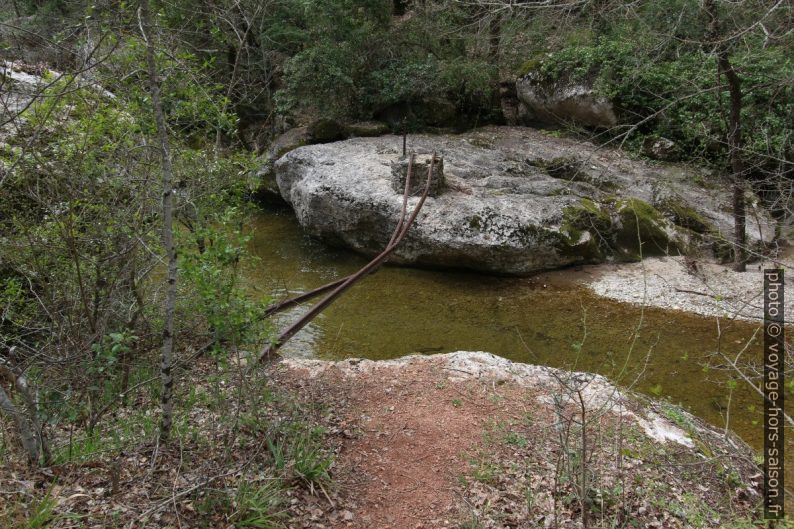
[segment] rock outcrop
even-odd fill
[[[429,197],[410,232],[392,259],[401,263],[471,269],[494,273],[523,274],[575,264],[611,261],[635,261],[647,255],[672,255],[724,251],[733,229],[729,193],[710,178],[680,166],[653,166],[627,158],[625,153],[524,128],[490,127],[459,135],[419,135],[409,137],[408,151],[426,154],[436,152],[444,158],[445,189],[436,197]],[[291,204],[301,224],[312,236],[374,256],[385,248],[402,208],[402,195],[391,186],[391,165],[402,157],[402,137],[386,136],[299,147],[275,162],[276,179],[282,197]],[[747,234],[753,245],[772,241],[774,224],[764,211],[756,210],[748,218]]]
[[[522,107],[519,112],[523,121],[533,124],[573,124],[602,129],[614,127],[617,123],[617,117],[613,105],[607,98],[597,95],[593,89],[585,84],[561,81],[550,83],[539,80],[534,73],[530,73],[516,81],[516,93]]]
[[[41,75],[36,72],[28,72],[21,64],[5,62],[0,65],[0,76],[3,82],[2,100],[0,102],[0,118],[3,122],[13,119],[15,115],[25,109],[36,95],[46,84]]]
[[[375,137],[388,133],[388,128],[386,124],[375,121],[356,122],[346,125],[331,119],[319,119],[306,126],[292,127],[273,139],[267,150],[260,159],[260,165],[254,176],[258,182],[255,194],[260,202],[271,203],[282,202],[273,170],[273,165],[276,160],[292,150],[301,146],[319,143],[325,143],[349,137]]]
[[[29,108],[36,97],[40,96],[41,92],[64,75],[41,65],[32,65],[19,62],[3,61],[0,64],[0,106],[0,123],[13,126],[25,120],[18,114]],[[83,75],[76,79],[75,86],[88,86],[104,97],[111,99],[115,97],[112,93],[106,90]]]
[[[276,137],[270,145],[267,152],[268,159],[272,161],[277,159],[294,149],[307,144],[311,143],[308,127],[295,127],[288,130],[282,134]]]
[[[651,158],[659,160],[672,161],[676,159],[678,153],[676,152],[677,148],[676,144],[672,140],[662,137],[648,137],[643,143],[642,150],[643,154]]]

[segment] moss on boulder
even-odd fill
[[[560,251],[565,255],[582,255],[585,262],[596,262],[604,259],[609,250],[608,240],[612,238],[613,228],[612,218],[609,211],[589,198],[581,198],[579,202],[563,209],[563,220],[559,232],[565,236],[560,239]]]
[[[672,222],[678,226],[688,229],[695,233],[702,234],[711,232],[715,226],[693,208],[683,203],[681,200],[670,198],[658,205],[658,209],[669,217]]]
[[[600,204],[586,197],[563,209],[563,218],[559,232],[564,235],[559,242],[560,251],[567,255],[582,255],[585,262],[601,261],[609,257],[622,261],[635,261],[644,256],[680,253],[685,244],[681,241],[674,226],[656,209],[645,201],[636,198],[622,199],[608,197]]]
[[[308,127],[308,134],[309,138],[312,143],[325,143],[343,139],[347,136],[347,129],[343,124],[335,120],[326,118],[320,118],[311,123]]]
[[[389,130],[388,126],[384,123],[376,121],[364,121],[362,122],[356,122],[347,125],[347,131],[351,137],[374,137],[386,134]]]
[[[518,67],[517,75],[519,78],[524,77],[539,70],[543,64],[544,54],[537,54],[525,61]]]
[[[659,211],[651,205],[644,201],[636,198],[630,198],[615,201],[615,208],[619,221],[619,227],[616,232],[616,249],[625,260],[633,261],[640,260],[642,256],[665,255],[672,253],[680,253],[681,245],[674,237],[675,230]]]

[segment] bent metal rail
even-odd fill
[[[258,362],[265,362],[275,359],[278,349],[355,283],[377,270],[391,255],[400,244],[408,232],[419,213],[429,193],[436,155],[434,151],[429,165],[427,177],[423,193],[406,222],[407,207],[415,154],[411,154],[407,171],[401,215],[398,223],[385,249],[367,264],[355,273],[322,286],[295,297],[272,305],[265,310],[264,317],[274,314],[331,290],[329,294],[314,306],[305,314],[281,333],[277,339],[263,348],[258,358]]]

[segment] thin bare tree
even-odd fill
[[[164,310],[163,336],[160,373],[162,386],[162,413],[160,429],[160,441],[167,442],[171,432],[173,416],[173,386],[172,363],[174,340],[174,317],[176,304],[177,282],[177,262],[173,230],[173,171],[168,136],[160,93],[160,85],[155,55],[155,45],[153,40],[150,10],[148,0],[141,0],[139,11],[139,18],[141,33],[146,45],[146,58],[152,103],[157,129],[159,146],[162,162],[162,204],[163,226],[162,241],[167,260],[166,295]]]
[[[739,272],[745,272],[747,259],[746,248],[747,244],[746,235],[746,212],[744,178],[745,167],[741,156],[742,144],[742,136],[741,117],[742,99],[741,80],[730,60],[730,55],[729,51],[730,41],[723,38],[722,25],[715,5],[714,0],[706,0],[703,5],[704,9],[710,20],[709,29],[712,51],[715,55],[717,60],[717,71],[718,79],[724,76],[728,86],[730,102],[728,119],[727,140],[731,170],[731,182],[733,186],[734,239],[735,243],[734,269]]]

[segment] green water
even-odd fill
[[[722,322],[722,340],[719,344],[716,320],[678,312],[648,309],[602,299],[566,280],[566,271],[534,278],[491,277],[474,274],[385,267],[352,288],[282,348],[284,355],[333,359],[352,357],[387,359],[414,353],[450,352],[460,350],[487,351],[516,361],[602,373],[624,386],[634,383],[638,391],[665,396],[720,428],[724,427],[729,394],[722,371],[704,370],[709,354],[721,347],[724,352],[735,355],[754,336],[755,324]],[[367,261],[352,252],[329,248],[305,236],[289,209],[259,213],[253,225],[252,249],[262,259],[248,277],[259,293],[276,299],[302,292],[357,270]],[[752,445],[760,449],[761,433],[762,401],[740,382],[730,399],[730,427]],[[760,332],[744,355],[761,359],[763,336]],[[276,325],[282,328],[306,308],[299,308],[279,316]]]

